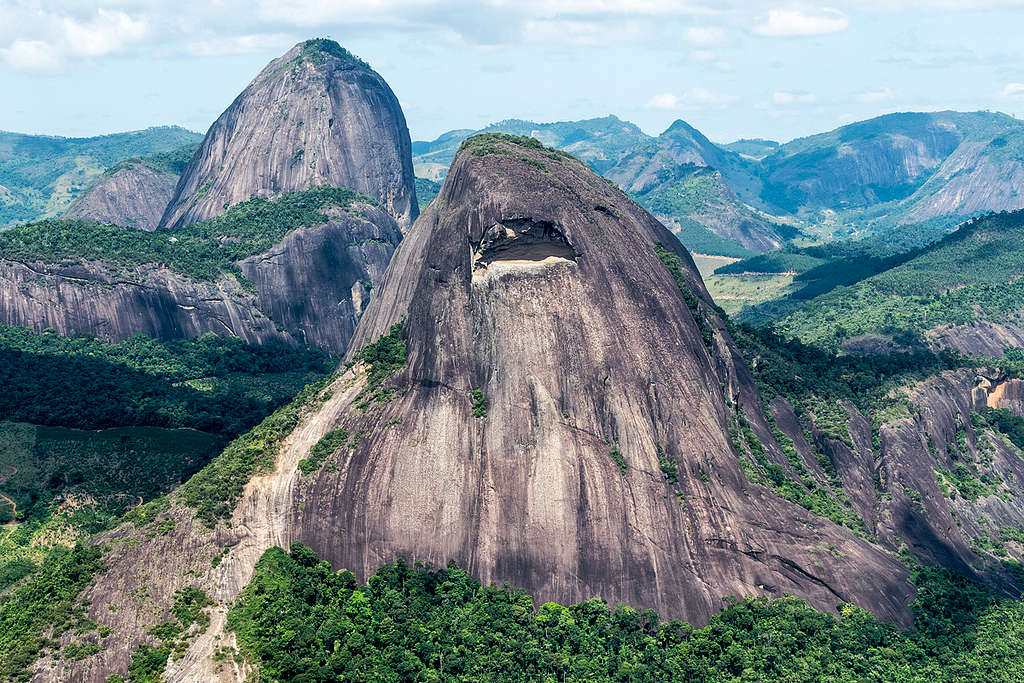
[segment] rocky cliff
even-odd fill
[[[70,205],[63,215],[67,218],[79,218],[112,224],[129,226],[148,231],[155,230],[172,196],[179,175],[160,171],[143,161],[127,164],[119,164],[117,168],[102,175],[77,199]]]
[[[160,223],[164,227],[177,227],[220,214],[229,206],[256,196],[264,197],[325,185],[350,187],[380,201],[401,227],[406,228],[417,215],[409,133],[399,102],[384,80],[367,65],[330,40],[313,40],[298,44],[281,57],[272,61],[217,119],[184,172]]]
[[[93,260],[67,265],[15,259],[0,253],[0,322],[41,330],[51,328],[63,335],[75,333],[94,335],[113,342],[141,333],[159,339],[193,337],[208,332],[238,336],[248,342],[258,343],[273,339],[310,345],[336,354],[344,352],[375,283],[379,281],[402,235],[396,223],[384,210],[358,202],[345,211],[328,209],[328,221],[289,232],[284,239],[267,251],[238,261],[238,267],[252,286],[244,286],[230,273],[211,280],[197,279],[152,262],[129,267]]]
[[[363,429],[366,445],[302,487],[295,534],[336,563],[364,575],[388,557],[403,556],[441,562],[453,557],[485,581],[525,586],[541,600],[576,601],[595,594],[701,622],[717,610],[722,594],[788,591],[831,609],[839,592],[897,620],[903,617],[904,572],[882,553],[832,523],[805,526],[806,512],[747,482],[727,434],[732,401],[758,401],[748,374],[735,363],[728,336],[704,318],[708,299],[692,262],[661,224],[574,159],[544,149],[485,137],[471,138],[454,163],[441,193],[403,244],[357,333],[355,345],[379,335],[404,316],[409,358],[395,383],[405,391],[363,423],[345,412],[321,415],[331,424]],[[662,242],[681,258],[698,317],[652,247]],[[862,570],[840,562],[818,569],[811,548],[818,538],[842,545]],[[887,591],[876,592],[863,582],[865,566],[886,576]],[[361,532],[338,539],[332,529],[338,524]],[[674,483],[664,473],[678,468]]]
[[[906,624],[912,591],[904,566],[883,549],[782,499],[747,477],[730,428],[743,406],[758,437],[773,443],[752,379],[712,307],[691,259],[660,223],[576,160],[525,140],[485,137],[470,139],[452,167],[440,196],[410,230],[356,332],[354,349],[388,333],[390,345],[404,344],[389,378],[380,374],[383,356],[349,352],[354,365],[295,412],[294,427],[229,450],[162,507],[154,507],[107,537],[107,570],[88,591],[89,617],[114,629],[103,650],[87,663],[44,661],[38,665],[39,679],[97,681],[126,670],[131,654],[166,613],[177,589],[199,586],[216,601],[208,628],[166,669],[169,680],[237,680],[250,673],[245,664],[216,658],[217,650],[234,642],[224,627],[226,612],[266,548],[303,540],[337,568],[348,567],[362,577],[396,557],[440,563],[455,560],[486,582],[522,585],[540,600],[571,602],[595,596],[657,609],[664,615],[705,623],[729,594],[796,594],[829,611],[842,601],[856,602],[891,620]],[[675,278],[654,249],[659,242],[679,265]],[[330,449],[311,463],[311,449],[329,435]],[[259,451],[280,438],[268,461]],[[770,456],[786,462],[776,445]]]

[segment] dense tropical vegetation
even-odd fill
[[[839,617],[816,611],[795,597],[729,599],[707,627],[697,629],[680,621],[663,622],[654,611],[609,605],[596,599],[569,606],[548,603],[538,606],[529,595],[511,587],[485,587],[454,564],[442,569],[396,563],[383,566],[362,586],[349,571],[336,572],[307,547],[296,543],[289,554],[277,547],[267,551],[228,616],[228,628],[235,632],[241,656],[259,666],[261,680],[349,681],[761,681],[1013,681],[1024,675],[1024,603],[997,597],[983,587],[942,569],[913,566],[913,577],[919,591],[913,606],[916,630],[903,632],[850,604],[839,605]]]
[[[836,350],[849,339],[872,334],[897,338],[909,345],[922,342],[927,331],[942,325],[966,325],[980,320],[1020,323],[1024,318],[1024,211],[990,215],[972,220],[932,246],[903,258],[865,279],[857,278],[855,284],[836,288],[821,296],[817,296],[779,321],[776,326],[779,331],[830,350]],[[813,277],[813,270],[801,274],[805,279]]]
[[[66,337],[9,326],[0,327],[0,465],[0,569],[0,680],[19,680],[28,676],[24,667],[63,630],[72,629],[81,636],[63,657],[87,657],[103,645],[94,625],[83,618],[77,596],[100,567],[101,549],[75,547],[118,522],[127,509],[139,510],[186,481],[214,458],[230,438],[251,428],[307,384],[325,376],[336,362],[320,352],[277,345],[259,347],[212,334],[196,339],[161,342],[140,335],[116,344],[89,337]]]
[[[442,182],[433,181],[425,178],[415,177],[415,188],[418,205],[420,212],[424,211],[438,194],[442,186]]]
[[[249,345],[236,338],[208,334],[196,339],[161,342],[141,335],[113,344],[90,337],[64,337],[51,333],[37,333],[22,327],[0,326],[0,419],[87,429],[126,426],[186,427],[219,434],[235,435],[244,432],[305,385],[328,372],[335,362],[321,352],[275,344],[260,346]]]
[[[222,215],[170,231],[144,232],[128,227],[108,225],[82,220],[49,220],[0,232],[0,258],[66,264],[99,261],[116,270],[125,271],[143,265],[161,265],[184,275],[201,280],[211,280],[225,274],[231,274],[244,283],[237,261],[264,252],[297,228],[323,224],[329,219],[323,211],[329,207],[349,208],[355,201],[376,204],[374,200],[346,188],[324,186],[287,194],[272,200],[254,198],[231,207]]]

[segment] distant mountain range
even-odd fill
[[[1024,123],[1008,115],[986,112],[894,113],[785,143],[756,139],[717,145],[684,121],[677,121],[657,137],[648,136],[636,126],[612,116],[590,120],[541,124],[519,120],[502,121],[479,131],[453,130],[430,142],[413,142],[414,165],[418,176],[438,181],[444,174],[461,141],[475,132],[504,132],[529,136],[578,156],[671,226],[692,250],[742,256],[745,250],[768,251],[803,234],[816,240],[881,234],[901,225],[920,225],[908,238],[914,247],[933,240],[965,218],[990,211],[1024,208]],[[713,169],[715,173],[695,172],[699,168]]]
[[[636,125],[613,116],[577,121],[543,123],[514,119],[498,122],[481,130],[457,129],[429,141],[412,142],[412,154],[422,207],[436,194],[461,142],[474,133],[497,132],[528,136],[577,156],[665,222],[689,248],[697,252],[742,257],[787,245],[873,235],[911,249],[927,244],[966,218],[991,211],[1024,208],[1024,122],[998,112],[934,112],[884,115],[783,144],[758,138],[717,144],[680,119],[658,136],[647,135]],[[202,136],[182,128],[165,127],[91,138],[63,138],[0,133],[0,227],[60,215],[109,167],[129,157],[159,153],[197,144]],[[105,180],[105,185],[152,184],[159,179],[122,174]],[[102,185],[89,205],[105,204]]]
[[[196,145],[204,136],[180,127],[172,126],[86,138],[72,138],[0,132],[0,227],[57,216],[110,166],[128,158],[170,151],[188,145]]]

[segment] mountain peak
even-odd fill
[[[490,154],[509,154],[512,147],[539,153],[554,160],[569,159],[576,160],[571,154],[545,145],[534,137],[515,135],[503,133],[481,133],[471,136],[463,141],[458,151],[459,156],[466,151],[474,156],[484,156]]]
[[[301,42],[265,67],[215,122],[183,174],[160,224],[165,227],[178,227],[221,214],[230,206],[257,196],[265,198],[325,185],[347,187],[377,199],[399,224],[406,228],[418,213],[415,198],[410,139],[406,122],[397,98],[381,76],[335,41],[319,38]]]
[[[697,129],[682,119],[676,119],[662,134],[662,136],[675,136],[684,135],[691,138],[702,140],[706,140],[705,136]]]
[[[314,38],[299,43],[293,49],[298,50],[300,57],[315,64],[322,64],[329,58],[334,58],[344,63],[365,68],[371,69],[369,64],[344,48],[336,41],[324,38]]]

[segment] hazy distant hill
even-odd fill
[[[614,117],[547,124],[516,120],[502,121],[484,130],[532,136],[550,145],[574,153],[673,227],[690,247],[727,255],[774,249],[801,232],[822,240],[871,235],[906,246],[918,246],[934,240],[966,218],[987,212],[1024,208],[1024,122],[1003,114],[984,112],[891,113],[783,144],[764,139],[746,139],[724,144],[713,143],[694,127],[679,119],[658,137],[647,136],[635,126]],[[417,175],[437,180],[443,177],[459,143],[474,131],[458,130],[444,134],[434,141],[413,143]],[[693,183],[692,168],[709,167],[718,172],[716,183]]]
[[[922,343],[959,350],[970,355],[1001,355],[1007,347],[1024,347],[1024,210],[974,219],[950,235],[906,261],[848,287],[840,287],[809,301],[777,323],[781,332],[830,349],[871,350]]]
[[[55,216],[61,212],[108,167],[124,159],[168,151],[200,142],[202,135],[177,126],[171,126],[86,138],[71,138],[0,132],[0,227]]]
[[[548,145],[571,153],[588,163],[594,170],[617,184],[671,227],[689,248],[696,251],[739,256],[778,248],[794,230],[776,226],[737,199],[733,188],[743,186],[752,194],[759,187],[756,175],[750,171],[749,161],[737,154],[720,148],[683,121],[677,121],[657,138],[647,135],[635,125],[612,116],[573,122],[541,123],[519,120],[502,121],[477,132],[499,132],[533,137]],[[462,129],[448,132],[433,141],[413,143],[414,165],[418,176],[436,181],[444,177],[458,146],[475,131]]]
[[[175,150],[123,160],[108,168],[80,195],[71,203],[63,214],[63,218],[80,218],[110,224],[134,227],[150,231],[155,230],[173,194],[181,173],[195,152],[197,145],[188,145]]]
[[[758,198],[763,208],[799,215],[810,223],[842,228],[844,224],[859,232],[875,232],[903,224],[919,223],[942,217],[967,217],[980,212],[1010,210],[1024,207],[1024,122],[1003,114],[984,112],[895,113],[844,126],[835,130],[789,142],[761,161],[760,173],[764,183]]]
[[[753,139],[742,139],[729,143],[720,144],[719,146],[729,151],[758,160],[759,160],[770,154],[774,153],[779,147],[780,143],[775,141],[757,138]]]
[[[462,141],[476,133],[496,132],[533,137],[547,145],[567,151],[582,159],[601,174],[614,165],[626,154],[642,143],[651,139],[633,123],[623,121],[614,116],[577,121],[544,123],[514,119],[504,120],[477,131],[462,129],[447,132],[430,142],[413,142],[414,165],[418,176],[434,180],[443,178]]]

